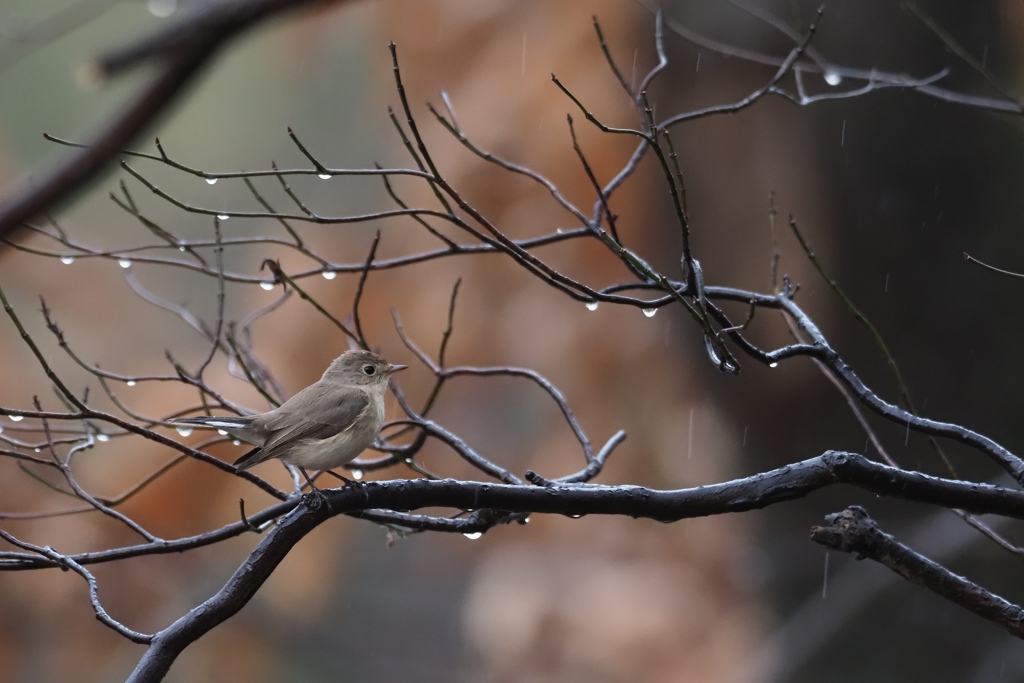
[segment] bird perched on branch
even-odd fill
[[[315,500],[319,500],[319,494],[306,469],[328,471],[352,461],[375,440],[384,422],[384,395],[391,375],[407,366],[390,364],[378,355],[366,350],[346,351],[331,363],[320,380],[300,391],[276,409],[261,414],[246,416],[216,416],[172,419],[167,422],[221,430],[256,447],[239,458],[234,464],[239,471],[273,458],[297,466],[310,485]]]

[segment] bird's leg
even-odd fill
[[[304,503],[313,510],[318,509],[321,505],[325,503],[327,499],[324,493],[320,489],[316,487],[313,481],[304,468],[300,466],[298,469],[306,480],[310,487],[310,492],[303,497]]]

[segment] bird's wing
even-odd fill
[[[236,467],[246,469],[266,460],[284,455],[293,444],[304,439],[326,439],[350,428],[356,420],[368,407],[369,399],[365,391],[359,388],[348,388],[326,387],[317,382],[303,390],[284,403],[280,408],[260,416],[261,426],[268,434],[262,448],[247,453],[235,463]],[[304,406],[299,412],[296,406]]]

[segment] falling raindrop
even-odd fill
[[[688,453],[687,457],[688,459],[692,458],[693,448],[694,420],[694,410],[691,406],[689,413],[688,443]]]
[[[831,86],[838,86],[842,81],[842,76],[838,73],[834,71],[827,71],[822,75],[826,83]]]
[[[274,288],[274,284],[271,282],[261,282],[260,285],[261,288],[268,291],[272,290]]]
[[[230,216],[226,214],[218,214],[217,217],[219,220],[224,221],[229,220]]]
[[[126,269],[130,268],[132,264],[131,260],[123,258],[118,261],[121,268]]]
[[[770,368],[774,368],[778,366],[778,362],[771,362],[768,367]]]
[[[647,317],[652,317],[656,314],[657,310],[656,308],[646,308],[642,309],[643,314]]]
[[[100,433],[96,435],[96,439],[101,442],[106,442],[110,440],[110,436],[104,433]]]
[[[586,307],[588,311],[593,311],[597,310],[599,303],[600,302],[594,301],[590,301],[586,303]]]
[[[324,270],[322,273],[323,278],[327,280],[332,280],[336,278],[338,272],[331,270]]]
[[[75,259],[73,256],[67,255],[60,257],[60,260],[63,264],[68,265],[74,263]]]
[[[148,0],[147,4],[147,8],[151,15],[157,18],[166,18],[172,15],[176,10],[178,5],[177,0]]]
[[[467,539],[474,540],[478,539],[482,537],[482,532],[474,532],[468,533],[463,534]]]
[[[129,387],[133,387],[137,385],[137,381],[133,380],[130,380],[125,383]]]
[[[219,429],[217,431],[219,435],[223,436],[227,436],[228,434],[225,430]]]
[[[358,469],[353,469],[349,472],[351,472],[352,479],[358,481],[363,479],[364,474],[362,470]]]
[[[193,428],[186,426],[176,426],[176,430],[181,436],[186,437],[190,435],[193,432]]]
[[[215,185],[219,179],[215,178],[209,178],[209,177],[205,179],[207,184],[211,185]]]
[[[19,422],[23,420],[25,416],[17,415],[10,415],[9,417],[11,421],[15,422]]]
[[[328,180],[332,178],[332,174],[322,173],[317,175],[319,178],[324,180]]]

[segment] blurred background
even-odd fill
[[[335,518],[305,539],[241,613],[186,650],[171,670],[170,681],[705,681],[1022,680],[1024,653],[1000,630],[868,563],[825,552],[806,538],[810,527],[848,504],[864,504],[885,530],[1015,602],[1023,599],[1016,559],[949,514],[840,488],[760,512],[664,525],[642,519],[533,517],[528,525],[497,528],[477,540],[424,533],[390,543],[385,531],[369,522]],[[804,107],[773,96],[736,115],[702,119],[673,130],[687,184],[694,248],[708,283],[771,291],[769,196],[774,195],[780,269],[801,285],[799,301],[864,379],[893,402],[897,388],[879,350],[809,266],[785,224],[792,213],[834,278],[881,331],[924,415],[961,423],[1019,451],[1021,282],[970,266],[961,253],[1022,271],[1024,141],[1019,118],[951,104],[899,88]],[[596,177],[606,183],[629,158],[632,141],[595,132],[550,82],[552,71],[608,125],[634,125],[635,113],[601,55],[590,18],[596,15],[625,78],[635,84],[655,62],[653,8],[632,1],[350,2],[266,24],[230,47],[134,148],[150,151],[156,134],[174,160],[211,172],[309,166],[286,135],[287,126],[328,167],[412,166],[385,113],[397,103],[387,43],[396,42],[410,101],[439,167],[472,204],[517,239],[575,226],[543,190],[474,158],[433,121],[425,106],[447,92],[463,129],[479,146],[548,175],[572,201],[589,208],[594,196],[572,148],[564,116],[571,112]],[[689,316],[667,307],[648,319],[637,309],[603,305],[594,311],[552,291],[504,258],[446,259],[370,275],[362,308],[367,336],[390,361],[412,364],[401,384],[420,403],[430,389],[430,375],[401,343],[390,320],[393,306],[417,344],[436,352],[453,283],[463,278],[448,362],[459,365],[515,365],[536,369],[562,390],[595,445],[628,430],[598,482],[678,489],[743,476],[841,448],[875,455],[842,396],[805,359],[769,370],[748,360],[736,378],[713,369]],[[188,8],[167,1],[8,2],[0,13],[0,182],[6,190],[68,152],[42,139],[43,132],[80,141],[110,117],[147,76],[144,71],[91,90],[76,85],[75,71],[88,58],[162,26]],[[172,374],[165,350],[189,368],[201,363],[207,347],[180,319],[139,299],[114,260],[78,258],[71,264],[6,248],[0,254],[0,283],[50,361],[77,392],[91,382],[46,333],[38,308],[42,295],[80,357],[125,375]],[[46,571],[0,574],[0,681],[121,681],[144,652],[95,622],[83,582],[75,574]],[[580,469],[583,457],[556,408],[535,386],[507,379],[456,379],[443,392],[435,418],[503,467],[555,477]],[[813,45],[836,64],[926,77],[950,67],[944,86],[996,97],[912,14],[891,2],[830,2]],[[135,630],[157,631],[220,588],[258,541],[250,534],[206,549],[94,567],[108,612]],[[121,508],[154,533],[170,539],[236,521],[240,497],[252,511],[271,499],[209,466],[186,461]],[[181,238],[211,238],[212,220],[172,208],[122,171],[112,169],[55,215],[70,236],[94,247],[123,248],[154,241],[151,234],[109,200],[122,179],[147,216]],[[658,116],[739,100],[769,80],[773,69],[693,45],[667,29],[668,68],[650,92]],[[290,394],[315,380],[347,341],[308,305],[295,297],[253,327],[255,350]],[[1011,89],[1017,80],[1024,9],[1008,0],[971,3],[929,1],[921,7]],[[623,239],[667,274],[678,274],[678,226],[650,158],[612,201]],[[666,4],[670,21],[735,47],[783,57],[793,42],[736,5],[704,1]],[[378,227],[381,258],[417,252],[438,244],[408,218],[370,225],[301,227],[310,247],[336,263],[361,262]],[[91,490],[113,496],[173,456],[150,443],[118,436],[79,456],[76,473]],[[4,529],[69,554],[139,541],[111,520],[89,514],[29,521],[6,520]],[[11,324],[0,324],[0,406],[28,408],[35,393],[50,410],[62,407]],[[380,180],[307,177],[292,182],[307,204],[322,214],[343,215],[391,208]],[[212,323],[216,312],[216,281],[184,270],[134,263],[129,271],[148,290]],[[183,202],[227,212],[259,208],[241,182],[206,182],[142,160],[131,164]],[[595,243],[571,242],[539,251],[550,263],[595,286],[629,279],[622,266]],[[5,461],[0,463],[0,511],[58,510],[69,502]],[[119,399],[144,414],[165,415],[195,402],[196,394],[175,383],[115,386]],[[875,421],[890,452],[903,466],[943,473],[925,439]],[[310,260],[264,245],[227,250],[226,268],[255,276],[264,258],[280,258],[286,270],[310,268]],[[356,276],[302,281],[339,318],[350,311]],[[227,318],[238,321],[280,295],[251,284],[227,286]],[[256,411],[267,404],[217,360],[206,377],[227,395]],[[818,4],[792,0],[755,5],[803,33]],[[950,445],[947,450],[963,476],[1006,483],[984,458]],[[424,464],[445,476],[479,477],[435,444],[424,452]],[[763,312],[750,333],[765,346],[788,341],[783,320]],[[284,234],[275,222],[232,219],[222,225],[225,236]],[[808,91],[831,94],[864,82],[808,79]],[[409,204],[432,202],[424,188],[402,180],[395,186]],[[286,487],[285,469],[271,462],[256,473]],[[228,461],[244,452],[226,443],[210,451]],[[53,251],[43,239],[25,234],[21,245]],[[279,187],[257,183],[284,209]],[[112,408],[92,381],[96,405]],[[412,476],[399,468],[374,477]],[[1018,528],[997,527],[1016,541]]]

